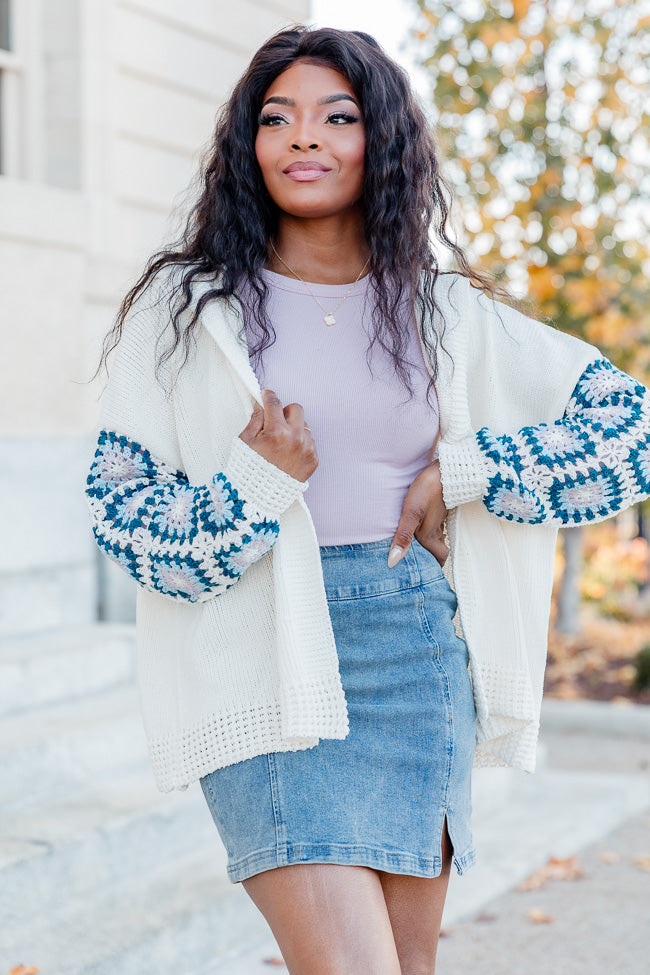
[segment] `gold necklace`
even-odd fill
[[[272,242],[270,242],[272,250],[281,263],[304,284],[306,288],[325,314],[323,320],[327,326],[332,326],[336,324],[336,319],[334,314],[349,295],[365,271],[370,261],[369,257],[356,279],[343,297],[339,302],[332,310],[328,312],[321,303],[308,285],[295,270],[294,271],[278,253]]]

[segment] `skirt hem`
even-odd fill
[[[361,845],[298,843],[289,843],[283,851],[275,846],[255,851],[236,861],[227,863],[227,875],[231,883],[237,883],[255,874],[279,867],[300,863],[335,863],[343,865],[365,866],[391,873],[402,874],[430,878],[440,876],[442,864],[439,857],[428,858],[405,852],[393,852]],[[472,846],[459,856],[453,854],[452,860],[458,875],[462,875],[476,863],[476,849]]]

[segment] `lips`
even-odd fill
[[[323,178],[331,169],[316,161],[304,161],[290,164],[283,172],[291,179],[297,181],[310,181]]]
[[[294,162],[284,169],[284,173],[287,174],[299,171],[307,171],[318,170],[326,172],[329,171],[329,167],[324,166],[322,163],[315,161],[303,161],[299,162]]]

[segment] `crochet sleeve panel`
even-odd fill
[[[221,594],[236,583],[244,571],[271,549],[279,534],[278,516],[310,483],[298,481],[263,458],[239,437],[235,438],[224,470],[215,474],[207,485],[191,486],[186,475],[153,456],[144,446],[114,432],[101,430],[87,481],[86,494],[90,509],[93,532],[100,548],[146,589],[186,602],[203,602]]]
[[[562,418],[550,424],[523,427],[516,434],[496,436],[486,426],[461,442],[439,445],[443,498],[448,509],[465,502],[481,499],[491,513],[506,520],[532,524],[553,523],[565,526],[602,521],[650,495],[650,390],[602,357],[589,364],[578,381]]]

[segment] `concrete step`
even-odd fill
[[[86,785],[109,770],[146,758],[146,741],[138,706],[137,691],[134,686],[121,686],[80,700],[75,700],[37,708],[32,711],[6,716],[0,720],[0,808],[29,806],[43,801],[45,797],[64,794],[76,786]]]
[[[169,823],[161,804],[153,801],[145,815],[140,794],[136,817],[126,801],[113,798],[110,820],[100,824],[96,806],[74,809],[72,850],[64,841],[61,809],[50,810],[58,825],[37,832],[25,822],[22,836],[40,837],[47,848],[33,852],[34,867],[17,879],[0,869],[1,954],[11,965],[28,962],[53,975],[261,975],[270,969],[264,959],[281,955],[271,934],[240,884],[230,885],[225,874],[225,853],[196,783],[186,793],[162,796],[162,806],[174,808],[175,826]],[[650,787],[646,776],[544,769],[534,775],[515,772],[509,801],[495,816],[493,810],[474,814],[474,832],[479,862],[462,877],[452,871],[443,920],[445,927],[469,916],[545,863],[549,856],[568,857],[608,833],[626,819],[650,807]],[[23,901],[16,911],[16,886]]]
[[[496,812],[512,798],[519,774],[517,770],[509,767],[483,767],[473,769],[472,778],[472,806],[473,816],[487,816]],[[545,745],[540,739],[537,744],[536,769],[536,774],[540,774],[547,766],[547,750]]]
[[[545,697],[542,702],[541,713],[541,728],[559,732],[584,732],[616,738],[634,738],[641,740],[650,741],[650,706],[625,701],[614,703],[588,700],[570,701]]]
[[[17,814],[13,811],[0,810],[0,926],[17,924],[44,912],[54,912],[61,903],[62,891],[68,898],[89,897],[129,878],[147,875],[159,867],[162,859],[167,863],[215,843],[215,828],[198,783],[184,793],[162,794],[156,789],[149,768],[139,764],[101,781],[91,780],[85,790],[28,807]]]
[[[102,780],[97,777],[95,748],[103,742],[103,729],[110,724],[109,695],[99,695],[91,704],[105,706],[100,716],[84,702],[74,703],[72,735],[88,745],[86,783],[94,780],[94,786],[62,797],[52,794],[17,810],[15,803],[0,812],[0,930],[12,933],[0,937],[1,955],[17,962],[27,957],[43,971],[121,975],[180,971],[198,975],[218,962],[228,963],[269,938],[265,923],[239,885],[230,885],[225,872],[226,855],[197,782],[184,793],[161,794],[155,789],[147,761],[123,772],[112,768]],[[509,796],[504,788],[513,770],[476,770],[494,773],[491,791],[483,788],[488,801],[478,804],[491,812]],[[92,744],[92,728],[77,721],[83,708],[97,717],[97,744]],[[136,701],[122,692],[112,694],[113,709],[122,700],[130,714]],[[44,768],[55,756],[56,734],[48,751],[39,755]],[[70,708],[50,708],[51,729],[54,716]],[[184,967],[164,967],[169,957]]]
[[[44,630],[0,639],[0,716],[85,696],[133,680],[134,652],[134,626],[126,624],[99,623]]]
[[[0,954],[9,970],[20,963],[33,965],[48,975],[189,975],[200,975],[206,968],[254,949],[268,937],[268,927],[241,885],[230,885],[221,866],[218,843],[196,850],[191,857],[169,862],[164,847],[160,851],[161,863],[157,869],[131,883],[119,883],[104,892],[99,884],[89,897],[71,896],[67,891],[61,908],[10,928],[6,926],[0,936]]]

